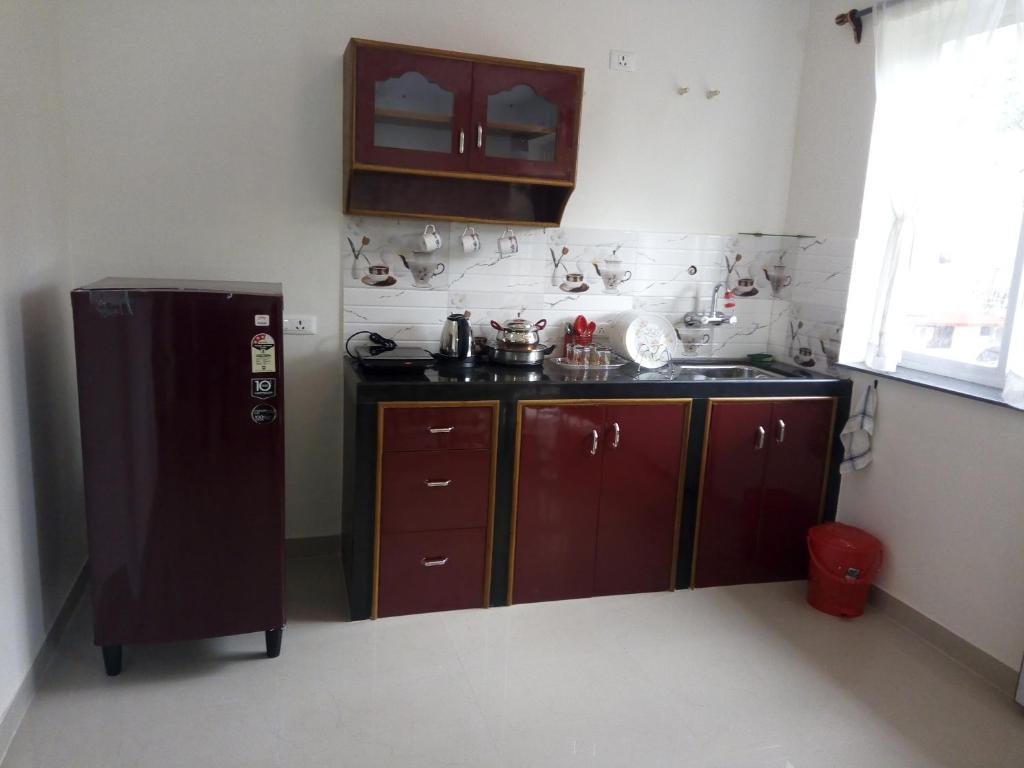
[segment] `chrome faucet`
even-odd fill
[[[735,324],[737,321],[735,314],[726,315],[718,310],[718,300],[720,292],[725,288],[725,283],[719,283],[714,286],[711,302],[710,312],[706,314],[695,312],[691,312],[686,314],[683,319],[684,324],[689,327],[713,325],[717,326],[725,324]]]

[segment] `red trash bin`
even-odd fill
[[[807,539],[810,558],[808,582],[807,602],[819,610],[832,615],[850,618],[860,616],[863,612],[870,587],[882,564],[883,556],[882,543],[875,537],[859,528],[841,523],[824,523],[810,528]]]

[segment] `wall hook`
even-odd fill
[[[714,99],[715,97],[719,96],[721,92],[717,89],[711,90],[710,89],[705,91],[705,95],[708,100]]]
[[[689,87],[678,87],[677,90],[677,94],[681,96],[689,93],[690,89]]]

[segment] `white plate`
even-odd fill
[[[643,368],[658,369],[670,361],[675,340],[675,330],[666,317],[654,313],[636,312],[628,312],[621,315],[614,321],[611,336],[612,347],[619,354],[636,363]]]

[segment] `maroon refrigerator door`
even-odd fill
[[[180,640],[275,629],[284,626],[284,429],[282,347],[282,298],[278,284],[108,279],[72,292],[96,644],[105,646]]]

